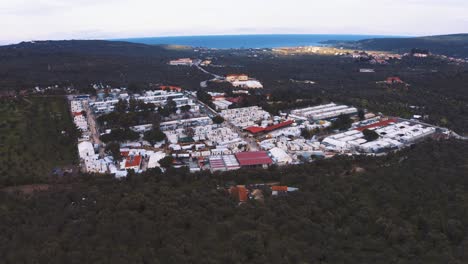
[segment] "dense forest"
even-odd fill
[[[200,82],[207,79],[206,75],[191,67],[174,67],[167,64],[170,59],[182,57],[192,57],[194,53],[191,49],[167,46],[153,46],[121,42],[99,41],[50,41],[26,42],[15,45],[0,46],[0,90],[29,89],[36,86],[65,85],[81,89],[88,87],[92,83],[100,83],[112,85],[117,87],[130,85],[147,86],[151,83],[158,84],[180,85],[189,88],[198,88]]]
[[[67,167],[71,170],[78,162],[76,140],[80,132],[73,123],[66,98],[60,97],[30,97],[13,99],[7,98],[0,98],[0,187],[13,185],[46,182],[56,168]]]
[[[293,167],[273,167],[268,170],[242,170],[213,176],[206,173],[191,174],[184,170],[170,170],[163,174],[158,171],[147,172],[142,175],[133,175],[121,181],[106,177],[84,176],[77,178],[64,178],[50,185],[48,190],[28,195],[0,192],[0,257],[4,263],[271,263],[468,263],[468,203],[468,146],[467,142],[443,141],[420,144],[405,151],[379,158],[355,158],[341,157]],[[264,182],[277,181],[289,186],[300,187],[299,191],[283,197],[271,197],[267,194],[263,203],[254,201],[239,205],[220,188],[231,182],[239,184]]]
[[[326,43],[341,47],[355,49],[372,50],[391,51],[401,53],[406,53],[415,48],[427,50],[432,53],[459,58],[468,58],[468,34],[454,34],[452,35],[430,36],[423,37],[401,38],[385,38],[369,39],[357,41],[344,42],[336,41],[330,41]]]

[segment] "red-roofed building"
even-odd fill
[[[392,123],[396,123],[398,120],[395,118],[392,118],[385,120],[375,123],[361,127],[355,129],[362,132],[363,131],[366,129],[381,127],[384,127],[390,125]]]
[[[294,122],[293,120],[290,120],[286,121],[279,123],[275,125],[269,126],[265,128],[265,132],[269,132],[273,131],[277,129],[283,128],[293,124]]]
[[[236,153],[235,155],[241,167],[248,167],[263,166],[267,166],[272,164],[273,162],[266,151],[256,151],[254,152],[244,152]]]
[[[134,169],[132,170],[138,171],[139,170],[141,165],[142,157],[138,155],[134,156],[128,156],[126,159],[125,165],[125,169],[127,170]]]
[[[293,120],[289,120],[277,124],[275,125],[269,126],[265,128],[257,126],[248,127],[243,130],[245,130],[253,134],[257,134],[263,132],[269,132],[282,128],[286,127],[293,124],[294,122]]]
[[[226,100],[227,101],[238,104],[239,103],[243,101],[244,99],[244,98],[240,96],[238,97],[229,97],[225,98]]]
[[[245,81],[249,80],[249,79],[248,75],[244,74],[230,74],[226,76],[226,80],[229,82],[240,81]]]
[[[389,84],[403,84],[404,82],[398,77],[389,77],[386,79],[386,83]]]
[[[265,128],[257,126],[250,126],[252,127],[248,127],[244,129],[244,130],[249,132],[253,134],[255,134],[263,132],[265,129]]]

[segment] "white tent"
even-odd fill
[[[283,149],[276,147],[269,151],[274,161],[279,164],[282,165],[291,163],[293,160]]]
[[[165,157],[167,155],[163,152],[156,152],[152,154],[151,153],[149,160],[147,168],[149,169],[153,168],[160,167],[159,161]]]
[[[94,149],[94,148],[91,142],[87,141],[84,141],[78,144],[79,155],[81,159],[86,159],[84,158],[92,156],[95,154]]]

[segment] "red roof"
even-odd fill
[[[269,132],[274,130],[288,126],[294,123],[294,121],[292,120],[287,120],[289,121],[282,122],[275,125],[269,126],[265,128],[265,132]]]
[[[265,128],[256,126],[249,127],[245,128],[245,130],[253,134],[256,134],[262,132],[270,132],[290,125],[294,123],[294,121],[292,120],[287,120],[289,121],[282,122],[275,125],[269,126]]]
[[[248,193],[246,188],[243,186],[238,186],[237,189],[238,189],[239,201],[242,202],[246,202],[248,197]]]
[[[403,83],[403,81],[398,77],[388,77],[386,81],[388,83]]]
[[[398,120],[394,118],[390,118],[390,119],[382,121],[376,123],[361,127],[355,129],[362,132],[363,131],[366,129],[368,129],[376,127],[382,127],[387,126],[391,123],[396,123],[397,121]]]
[[[257,126],[250,126],[252,127],[248,127],[243,130],[245,130],[253,134],[256,134],[264,131],[265,129],[265,128]]]
[[[82,112],[73,112],[74,117],[75,116],[79,116],[82,115]]]
[[[286,186],[272,186],[271,189],[273,191],[288,191],[288,187]]]
[[[120,151],[122,157],[127,157],[129,155],[129,151]]]
[[[234,103],[238,103],[242,101],[244,99],[241,97],[231,97],[227,98],[224,98],[228,101]]]
[[[230,191],[231,195],[237,199],[241,202],[246,202],[248,198],[248,190],[244,187],[246,186],[239,185],[237,186],[235,186],[231,187],[229,191]]]
[[[142,157],[138,155],[136,156],[131,156],[127,157],[125,165],[126,168],[140,166],[142,158]]]
[[[269,165],[273,163],[271,159],[268,155],[266,151],[257,151],[255,152],[244,152],[236,153],[235,155],[238,161],[241,166],[246,166],[265,165]]]

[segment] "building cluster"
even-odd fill
[[[190,111],[195,112],[199,111],[199,107],[194,100],[189,98],[186,94],[182,92],[180,87],[168,86],[162,86],[157,90],[153,90],[145,91],[144,94],[136,94],[130,95],[126,92],[119,89],[113,89],[107,95],[103,92],[99,92],[96,100],[89,103],[93,111],[97,114],[104,114],[112,112],[115,110],[115,105],[121,100],[128,101],[131,99],[147,103],[151,103],[158,107],[162,107],[166,105],[169,100],[173,101],[178,109],[184,106],[190,106]]]
[[[230,74],[225,77],[226,81],[230,82],[234,87],[242,88],[247,89],[259,89],[263,88],[263,85],[258,80],[251,78],[249,78],[249,76],[245,74]]]
[[[338,105],[334,103],[322,105],[317,106],[298,109],[291,111],[291,115],[296,116],[302,117],[314,120],[321,120],[333,118],[342,115],[347,115],[354,114],[358,112],[357,108],[344,105]]]
[[[218,125],[205,125],[201,126],[194,126],[165,131],[169,145],[169,147],[177,157],[206,157],[212,155],[226,155],[239,152],[243,150],[246,143],[239,134],[233,131],[229,127]]]
[[[384,153],[393,150],[397,150],[412,144],[430,136],[436,133],[436,128],[398,119],[399,118],[387,118],[383,119],[379,118],[373,118],[371,122],[368,122],[355,127],[348,131],[330,136],[324,139],[321,143],[324,148],[328,150],[344,153],[370,153],[375,154]],[[378,139],[367,140],[363,132],[366,130],[374,131],[378,135]]]
[[[127,94],[125,90],[112,89],[104,95],[98,94],[97,98],[83,97],[76,97],[71,100],[70,106],[77,125],[84,132],[89,130],[87,116],[93,119],[95,115],[86,115],[84,106],[89,105],[96,116],[114,110],[111,106],[120,100],[135,100],[164,107],[170,99],[178,108],[189,105],[191,110],[200,114],[177,118],[173,116],[160,124],[160,129],[166,136],[165,140],[152,145],[141,138],[143,134],[152,129],[152,124],[133,126],[132,130],[140,134],[140,138],[134,142],[120,143],[121,158],[117,161],[103,151],[103,146],[93,144],[88,137],[81,140],[78,149],[84,170],[93,173],[110,173],[118,177],[126,177],[128,169],[138,172],[162,166],[158,162],[166,156],[173,156],[173,167],[188,167],[191,172],[206,170],[214,172],[236,170],[241,168],[260,167],[265,168],[273,164],[280,165],[295,164],[316,158],[329,157],[342,153],[360,154],[369,153],[381,153],[406,146],[435,133],[435,128],[397,119],[387,119],[366,115],[370,119],[355,123],[349,131],[329,136],[320,141],[314,137],[308,136],[310,131],[317,133],[327,133],[325,129],[331,126],[334,119],[341,115],[356,116],[357,108],[332,103],[292,110],[279,116],[273,116],[258,106],[229,109],[230,103],[223,93],[210,93],[218,111],[207,109],[195,98],[177,87],[165,86],[158,90],[150,90],[140,94]],[[364,130],[373,130],[379,135],[377,139],[367,140]],[[214,124],[212,117],[219,114],[226,121],[221,124]],[[241,80],[245,80],[249,76],[237,76]]]
[[[260,146],[263,150],[267,150],[271,152],[273,158],[278,164],[282,165],[291,164],[295,163],[302,158],[305,159],[309,159],[313,156],[323,157],[325,155],[320,148],[320,143],[316,140],[307,140],[299,136],[295,138],[285,137],[284,136],[263,140],[265,141],[260,142]]]
[[[102,158],[100,156],[97,152],[97,148],[89,141],[83,141],[78,144],[78,150],[80,159],[85,171],[91,173],[105,174],[107,173],[115,175],[116,178],[126,177],[128,173],[128,170],[133,170],[138,173],[144,170],[160,167],[159,161],[167,155],[162,151],[156,151],[143,148],[126,147],[124,146],[120,148],[121,160],[116,160],[111,156],[107,155]]]
[[[85,97],[81,96],[82,97],[76,97],[72,100],[70,102],[70,108],[73,118],[74,123],[76,126],[81,132],[81,137],[79,140],[80,142],[83,141],[89,140],[91,134],[87,118],[87,114],[84,107],[84,104],[88,102],[85,95]]]
[[[266,194],[271,194],[271,196],[284,196],[289,193],[299,191],[299,189],[295,187],[282,186],[273,184],[252,184],[248,185],[235,185],[227,187],[224,191],[228,194],[240,204],[246,203],[249,200],[253,200],[263,202]]]
[[[261,107],[257,106],[251,106],[253,107],[238,108],[232,109],[222,110],[220,114],[223,118],[235,126],[241,128],[245,128],[256,125],[259,123],[263,123],[263,124],[267,123],[271,118],[270,114],[262,109]]]
[[[193,60],[189,58],[180,58],[178,59],[169,61],[169,65],[174,66],[192,66],[193,64]]]

